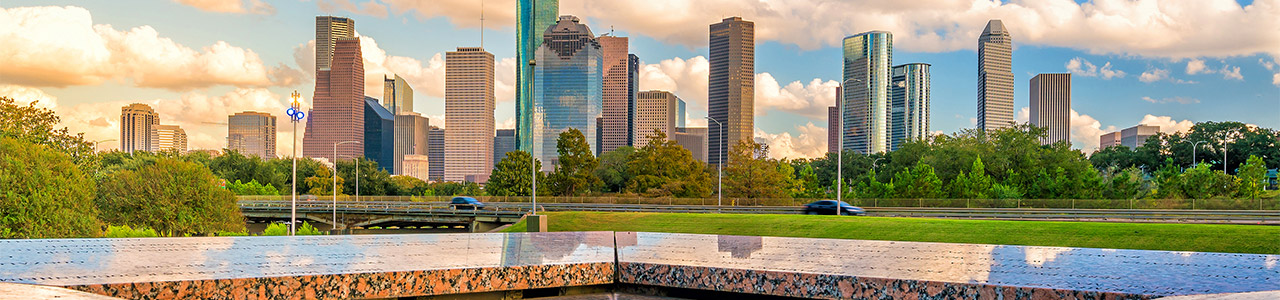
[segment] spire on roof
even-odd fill
[[[998,19],[991,19],[987,24],[983,32],[983,35],[994,34],[1007,34],[1008,32],[1004,25],[1002,21]]]

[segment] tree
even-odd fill
[[[220,231],[244,232],[244,220],[233,193],[215,185],[216,177],[205,167],[194,163],[165,158],[161,158],[154,164],[134,170],[125,170],[113,174],[99,185],[97,207],[101,210],[103,218],[107,223],[152,228],[167,236],[210,234]]]
[[[558,162],[555,170],[550,177],[550,182],[555,195],[566,196],[578,195],[589,191],[602,184],[601,180],[593,174],[598,162],[591,150],[590,146],[581,132],[574,128],[570,129],[560,134],[557,143]]]
[[[47,146],[50,150],[65,154],[84,171],[92,172],[96,162],[94,151],[94,145],[83,138],[83,133],[71,134],[67,128],[56,128],[60,121],[53,110],[39,107],[33,101],[24,106],[15,103],[14,99],[6,97],[0,97],[0,137],[8,137],[24,143]]]
[[[936,175],[932,167],[921,162],[917,162],[916,166],[904,170],[896,174],[891,182],[892,185],[895,189],[895,194],[896,198],[928,199],[939,198],[943,197],[943,188],[942,181]]]
[[[94,237],[99,235],[100,227],[97,210],[93,203],[95,185],[69,155],[47,146],[5,136],[0,138],[0,188],[0,222],[0,238],[55,238]]]
[[[788,164],[767,158],[768,146],[763,144],[742,140],[737,143],[729,154],[728,162],[724,168],[725,178],[725,195],[730,197],[753,198],[790,198],[790,192],[795,184],[792,178],[794,170]]]
[[[390,174],[386,170],[380,169],[375,161],[363,158],[359,159],[358,188],[360,195],[386,195],[393,190]],[[344,186],[341,190],[350,194],[355,194],[356,190],[357,178],[355,168],[355,160],[340,160],[336,163],[338,171],[339,177],[349,179],[339,183]]]
[[[1104,177],[1106,179],[1102,194],[1105,199],[1136,199],[1145,197],[1149,190],[1149,186],[1143,178],[1141,171],[1133,167],[1129,167],[1119,171],[1111,171]]]
[[[1262,159],[1256,156],[1250,156],[1245,163],[1240,166],[1237,175],[1239,180],[1238,189],[1236,193],[1237,197],[1252,199],[1257,199],[1261,192],[1263,187],[1266,183],[1266,174],[1267,170],[1265,164]]]
[[[798,160],[792,164],[792,169],[799,169],[795,179],[797,182],[796,186],[797,190],[793,192],[793,197],[806,198],[822,198],[828,196],[822,183],[818,181],[816,174],[812,165],[803,160]]]
[[[536,161],[536,166],[530,166],[535,163],[528,152],[518,150],[508,152],[504,158],[497,164],[488,181],[485,188],[485,192],[490,195],[497,196],[530,196],[532,193],[532,181],[534,168],[541,170],[542,166],[541,161]],[[542,183],[546,181],[542,172],[536,172],[538,178],[538,182]]]
[[[280,195],[279,191],[273,186],[269,184],[265,185],[260,184],[255,180],[248,183],[242,183],[239,179],[234,182],[227,185],[227,189],[238,195]]]
[[[631,155],[627,165],[627,170],[632,176],[627,185],[627,190],[636,193],[651,196],[690,197],[706,197],[712,194],[712,180],[706,169],[706,164],[693,159],[691,152],[673,141],[666,139],[666,134],[660,131],[655,131],[647,144]]]
[[[986,198],[992,187],[992,179],[986,174],[984,165],[980,157],[973,161],[972,167],[967,174],[962,171],[950,185],[950,193],[952,198],[967,199],[979,199]]]
[[[395,195],[408,196],[422,196],[428,191],[430,191],[430,186],[423,180],[410,176],[399,175],[399,176],[391,176],[391,183],[394,188],[393,189]]]
[[[324,195],[330,196],[334,195],[334,177],[331,168],[317,168],[313,176],[305,178],[303,182],[307,189],[307,194],[315,195],[319,196]],[[337,195],[343,195],[345,179],[340,176],[336,178],[337,182]]]
[[[602,190],[610,192],[623,192],[628,182],[633,176],[628,170],[627,165],[632,156],[636,152],[635,148],[628,146],[624,146],[618,148],[613,151],[607,152],[601,155],[599,164],[595,171],[595,175],[603,182]]]
[[[245,156],[235,150],[227,150],[223,155],[210,159],[207,164],[210,170],[217,176],[230,182],[240,181],[245,182],[257,182],[261,184],[277,187],[285,187],[292,172],[290,161],[289,169],[284,172],[273,166],[270,162],[256,156]],[[192,160],[200,160],[198,157]]]

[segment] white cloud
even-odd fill
[[[1166,79],[1168,78],[1169,74],[1168,70],[1156,68],[1145,72],[1140,75],[1139,80],[1143,82],[1148,83],[1154,82]]]
[[[319,9],[323,12],[328,13],[332,13],[340,11],[347,11],[363,15],[371,16],[383,19],[387,18],[389,14],[387,5],[381,3],[377,1],[373,1],[363,2],[359,4],[353,3],[349,0],[320,0],[316,2]]]
[[[1176,96],[1174,97],[1169,97],[1157,99],[1145,96],[1141,99],[1147,102],[1161,104],[1171,103],[1186,104],[1200,103],[1199,99]]]
[[[778,110],[792,112],[809,118],[827,118],[827,107],[835,105],[836,90],[840,83],[830,80],[824,82],[816,77],[806,85],[796,80],[782,87],[768,72],[756,74],[754,114],[758,116],[766,115],[770,111]]]
[[[515,119],[513,118],[508,118],[506,119],[501,121],[495,122],[495,128],[498,129],[514,129],[516,124],[515,123]]]
[[[275,7],[260,0],[173,0],[178,3],[191,6],[201,10],[213,12],[226,13],[242,13],[265,14],[269,15],[275,13]]]
[[[516,90],[516,58],[513,57],[509,58],[503,58],[497,61],[495,67],[495,97],[497,102],[510,102],[514,101]]]
[[[1161,132],[1170,134],[1180,132],[1188,132],[1195,123],[1189,120],[1175,121],[1171,116],[1156,116],[1148,114],[1143,117],[1143,118],[1138,124],[1153,126],[1159,126]]]
[[[1099,77],[1105,80],[1108,80],[1114,78],[1122,78],[1127,74],[1123,71],[1119,70],[1113,70],[1110,62],[1106,62],[1101,68],[1099,68],[1087,60],[1080,57],[1076,57],[1068,61],[1065,66],[1070,73],[1084,77]]]
[[[1240,72],[1240,67],[1225,66],[1218,72],[1224,75],[1224,79],[1244,80],[1244,78]]]
[[[1075,145],[1081,148],[1084,152],[1089,153],[1097,149],[1100,142],[1099,137],[1103,134],[1116,131],[1117,130],[1115,126],[1102,127],[1100,122],[1088,115],[1078,113],[1075,109],[1070,110],[1070,130],[1071,142]]]
[[[1204,61],[1199,59],[1192,59],[1188,61],[1186,68],[1186,73],[1189,75],[1194,75],[1200,73],[1204,73],[1206,70],[1206,66]]]
[[[686,102],[688,111],[706,111],[706,107],[708,91],[709,65],[707,60],[703,55],[687,59],[677,58],[666,59],[654,64],[641,63],[640,72],[640,81],[637,87],[641,90],[662,90],[672,92]]]
[[[1190,75],[1201,74],[1212,74],[1216,73],[1224,75],[1224,79],[1244,80],[1244,79],[1240,71],[1240,67],[1227,65],[1224,61],[1222,69],[1215,70],[1208,68],[1205,62],[1199,59],[1192,59],[1187,62],[1186,73]]]
[[[282,64],[272,67],[266,66],[255,52],[220,41],[198,50],[179,44],[171,39],[163,37],[151,26],[141,26],[120,32],[109,25],[94,25],[90,12],[81,7],[20,7],[0,10],[0,39],[11,45],[23,45],[19,47],[0,47],[0,78],[0,82],[39,87],[62,87],[72,85],[94,85],[110,79],[129,80],[136,86],[160,88],[182,91],[221,85],[244,87],[265,87],[297,84],[297,72]]]
[[[1279,86],[1280,86],[1280,73],[1277,73],[1273,75],[1273,84]]]
[[[57,107],[57,98],[44,92],[45,91],[35,88],[21,86],[0,84],[0,96],[8,97],[15,100],[16,105],[25,106],[34,101],[37,107],[53,109]]]
[[[827,129],[822,127],[816,126],[811,122],[804,125],[795,127],[798,131],[798,135],[794,136],[789,132],[784,132],[776,134],[768,133],[757,127],[754,132],[755,139],[769,145],[769,157],[774,158],[805,158],[820,157],[826,154],[827,148]]]

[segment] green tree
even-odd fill
[[[792,168],[799,170],[795,177],[797,190],[793,192],[793,197],[804,198],[823,198],[828,196],[822,183],[818,181],[816,173],[812,165],[806,161],[802,160],[798,160],[792,164]]]
[[[69,155],[47,146],[19,140],[5,136],[0,138],[0,188],[0,222],[0,238],[53,238],[94,237],[100,233],[100,223],[98,219],[98,211],[94,205],[95,185]],[[0,121],[7,124],[8,119]]]
[[[204,166],[184,161],[162,158],[154,164],[134,170],[126,170],[115,173],[101,183],[98,190],[97,205],[107,223],[153,228],[167,236],[210,234],[220,231],[244,231],[244,221],[233,193],[215,185],[216,177]]]
[[[207,164],[210,170],[217,176],[230,182],[240,181],[245,182],[258,182],[259,184],[272,186],[277,188],[286,186],[291,170],[291,166],[286,172],[282,172],[268,161],[256,156],[246,156],[234,150],[228,150],[221,155],[210,159]],[[198,161],[202,159],[192,156],[189,161]]]
[[[401,176],[391,176],[391,182],[395,195],[408,196],[422,196],[425,192],[430,191],[430,186],[423,180],[410,176],[399,175]]]
[[[768,158],[768,145],[742,140],[737,143],[729,153],[728,162],[724,168],[724,184],[725,196],[745,198],[791,198],[790,191],[794,188],[793,171],[790,165]]]
[[[484,192],[478,184],[474,182],[438,182],[431,185],[432,194],[436,196],[478,196],[483,195]]]
[[[331,169],[322,167],[316,169],[314,175],[306,178],[303,182],[307,189],[307,194],[321,196],[325,195],[330,196],[334,195],[334,175]],[[337,183],[337,195],[344,195],[344,189],[345,179],[339,175],[336,179]]]
[[[986,173],[984,164],[980,158],[976,158],[973,162],[972,167],[968,173],[962,171],[950,185],[950,193],[953,198],[966,199],[980,199],[987,198],[992,186],[992,180]]]
[[[392,183],[390,174],[384,169],[380,169],[375,161],[363,158],[358,160],[359,162],[358,182],[360,195],[388,195],[394,187]],[[357,177],[354,160],[338,160],[337,165],[339,177],[348,179],[339,183],[344,186],[341,190],[350,194],[355,194],[356,191]]]
[[[633,176],[628,172],[627,165],[632,156],[636,151],[636,149],[627,145],[601,155],[599,164],[595,171],[595,175],[603,182],[602,190],[608,192],[614,192],[619,193],[624,191],[628,182]]]
[[[1250,199],[1257,199],[1266,183],[1265,180],[1267,170],[1265,164],[1262,159],[1256,156],[1250,156],[1245,163],[1240,166],[1237,176],[1239,180],[1238,190],[1235,194],[1239,197]]]
[[[896,174],[891,182],[892,186],[895,187],[895,194],[896,198],[928,199],[939,198],[943,197],[943,186],[942,182],[936,175],[932,167],[921,162],[917,162],[916,166],[904,170]]]
[[[859,176],[852,187],[844,189],[850,198],[877,199],[881,199],[894,198],[895,190],[893,183],[884,183],[877,179],[877,175],[875,171],[871,171]]]
[[[236,181],[227,185],[227,189],[238,195],[279,195],[280,193],[275,187],[269,184],[265,185],[260,184],[255,180],[248,183],[243,183],[239,180]]]
[[[573,196],[588,192],[602,184],[601,180],[594,174],[598,162],[591,150],[590,146],[581,132],[574,128],[570,129],[560,134],[557,140],[557,146],[558,160],[555,171],[550,175],[550,182],[555,195],[566,196]]]
[[[532,171],[535,167],[530,165],[535,163],[528,152],[518,150],[509,152],[506,155],[495,167],[485,187],[485,192],[490,195],[497,196],[530,196],[532,193],[532,182],[534,172]],[[536,172],[540,184],[546,181],[542,172]],[[536,161],[536,169],[541,170],[542,166],[541,161]]]
[[[45,146],[54,151],[66,154],[72,162],[81,167],[83,171],[93,172],[96,162],[93,143],[84,140],[82,133],[71,134],[66,127],[60,128],[55,127],[61,122],[53,110],[39,107],[33,102],[22,105],[15,103],[14,99],[6,97],[0,97],[0,137],[7,137],[22,142]]]
[[[1102,193],[1103,197],[1109,199],[1136,199],[1145,197],[1149,191],[1149,187],[1140,170],[1133,167],[1129,167],[1117,172],[1112,172],[1106,176],[1106,183]]]
[[[675,142],[667,139],[665,133],[656,130],[654,134],[649,136],[649,142],[630,156],[627,166],[627,170],[632,176],[627,185],[627,191],[650,196],[693,197],[706,197],[712,194],[712,180],[706,169],[706,164],[693,159],[691,152]]]

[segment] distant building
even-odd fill
[[[535,67],[523,62],[538,60],[536,53],[543,44],[545,31],[552,25],[556,25],[559,14],[558,5],[558,0],[516,0],[516,61],[521,63],[516,63],[516,99],[515,107],[518,148],[528,153],[534,142],[535,114],[533,77]]]
[[[404,169],[403,162],[406,155],[427,155],[428,136],[430,127],[429,119],[415,112],[408,112],[403,114],[399,114],[395,116],[395,142],[393,154],[394,158],[392,174],[404,175]]]
[[[330,16],[316,16],[316,47],[315,64],[317,73],[322,70],[327,70],[331,69],[331,62],[337,40],[344,38],[353,38],[355,31],[355,21],[349,18]]]
[[[641,148],[648,144],[649,136],[653,135],[655,130],[662,131],[671,140],[675,132],[679,98],[671,92],[652,90],[639,92],[637,96],[635,126],[635,148]]]
[[[724,154],[740,141],[751,141],[754,133],[754,90],[755,86],[754,57],[754,23],[738,17],[730,17],[709,26],[709,39],[708,116],[716,121],[709,121],[709,143],[710,163],[721,164],[720,157],[728,158]]]
[[[687,127],[687,119],[686,102],[682,99],[678,99],[678,105],[676,125],[678,127]]]
[[[307,126],[303,140],[303,156],[314,158],[326,158],[332,162],[343,156],[363,157],[365,146],[353,143],[338,145],[335,158],[334,145],[344,141],[354,140],[364,141],[365,103],[364,98],[365,76],[359,38],[353,37],[336,38],[333,50],[332,59],[329,63],[330,68],[317,70],[316,85],[311,112],[307,117]],[[317,40],[321,41],[323,37],[317,35]],[[316,64],[320,64],[319,56]]]
[[[1058,74],[1038,74],[1030,80],[1030,124],[1045,128],[1048,135],[1040,141],[1045,145],[1063,141],[1069,142],[1070,134],[1071,86],[1071,74],[1067,73]]]
[[[121,135],[120,139],[121,151],[129,153],[137,151],[152,151],[152,131],[158,123],[158,115],[149,105],[136,103],[122,107],[121,113]]]
[[[843,96],[843,118],[842,123],[843,142],[842,149],[852,150],[862,154],[883,153],[889,150],[891,141],[890,136],[889,103],[892,63],[892,33],[884,31],[871,31],[847,37],[843,40],[844,69],[843,74],[844,85]]]
[[[978,41],[978,88],[977,111],[977,128],[984,130],[994,130],[1012,126],[1014,121],[1014,76],[1012,72],[1012,40],[1009,32],[1000,20],[989,20]]]
[[[517,147],[517,142],[515,136],[515,129],[497,129],[493,142],[494,147],[493,164],[496,166],[506,155],[509,152],[518,150]]]
[[[444,180],[458,182],[463,181],[485,183],[492,172],[495,98],[494,89],[494,56],[482,48],[474,47],[461,47],[445,54],[445,76],[445,171]]]
[[[245,111],[228,116],[227,148],[247,156],[256,156],[266,159],[276,158],[277,151],[277,129],[276,116],[268,113]]]
[[[931,79],[930,74],[930,65],[925,63],[911,63],[893,67],[890,91],[890,150],[897,150],[902,143],[914,140],[921,140],[928,136],[930,128]]]
[[[391,172],[394,166],[395,116],[378,103],[378,99],[370,97],[365,97],[364,128],[364,156],[369,159],[375,161],[380,169]]]
[[[628,38],[613,36],[606,34],[598,37],[603,59],[602,118],[600,131],[602,136],[598,137],[601,142],[599,153],[610,152],[620,147],[634,145],[638,141],[633,139],[636,103],[636,83],[634,74],[639,72],[630,62]]]
[[[548,172],[553,170],[558,161],[556,142],[560,134],[572,128],[581,131],[593,152],[597,150],[597,118],[601,117],[602,102],[603,58],[600,45],[588,26],[581,24],[578,16],[560,16],[559,22],[543,31],[544,42],[537,52],[534,86],[534,132],[533,136],[535,147],[534,156],[543,162],[542,170]]]
[[[183,129],[176,125],[161,125],[157,124],[152,129],[150,136],[151,143],[150,147],[151,151],[156,152],[172,150],[182,153],[186,153],[188,146],[187,135]]]
[[[414,155],[405,155],[403,162],[403,174],[400,175],[413,177],[425,181],[430,181],[430,161],[428,155]]]
[[[1101,135],[1100,138],[1100,142],[1099,149],[1103,149],[1114,146],[1117,146],[1121,144],[1121,135],[1120,137],[1121,132],[1113,132]]]
[[[1159,126],[1138,125],[1130,128],[1123,129],[1120,134],[1121,144],[1133,149],[1144,145],[1148,138],[1157,134],[1160,130]]]
[[[429,162],[429,173],[428,177],[430,181],[443,181],[446,170],[446,140],[445,142],[446,131],[433,125],[429,131],[428,144],[428,150],[427,154]]]
[[[827,137],[828,147],[827,146],[828,153],[835,153],[839,152],[839,137],[838,135],[840,131],[839,120],[839,111],[836,106],[829,106],[827,111],[828,123]],[[837,94],[839,94],[839,88],[837,88]],[[836,99],[839,99],[838,95]]]
[[[413,88],[402,78],[398,74],[394,74],[392,78],[389,78],[384,75],[384,96],[382,100],[383,107],[395,115],[397,115],[413,112]]]
[[[708,139],[707,135],[709,131],[707,127],[677,127],[672,139],[679,145],[690,151],[694,159],[703,162],[707,162],[708,150]]]

